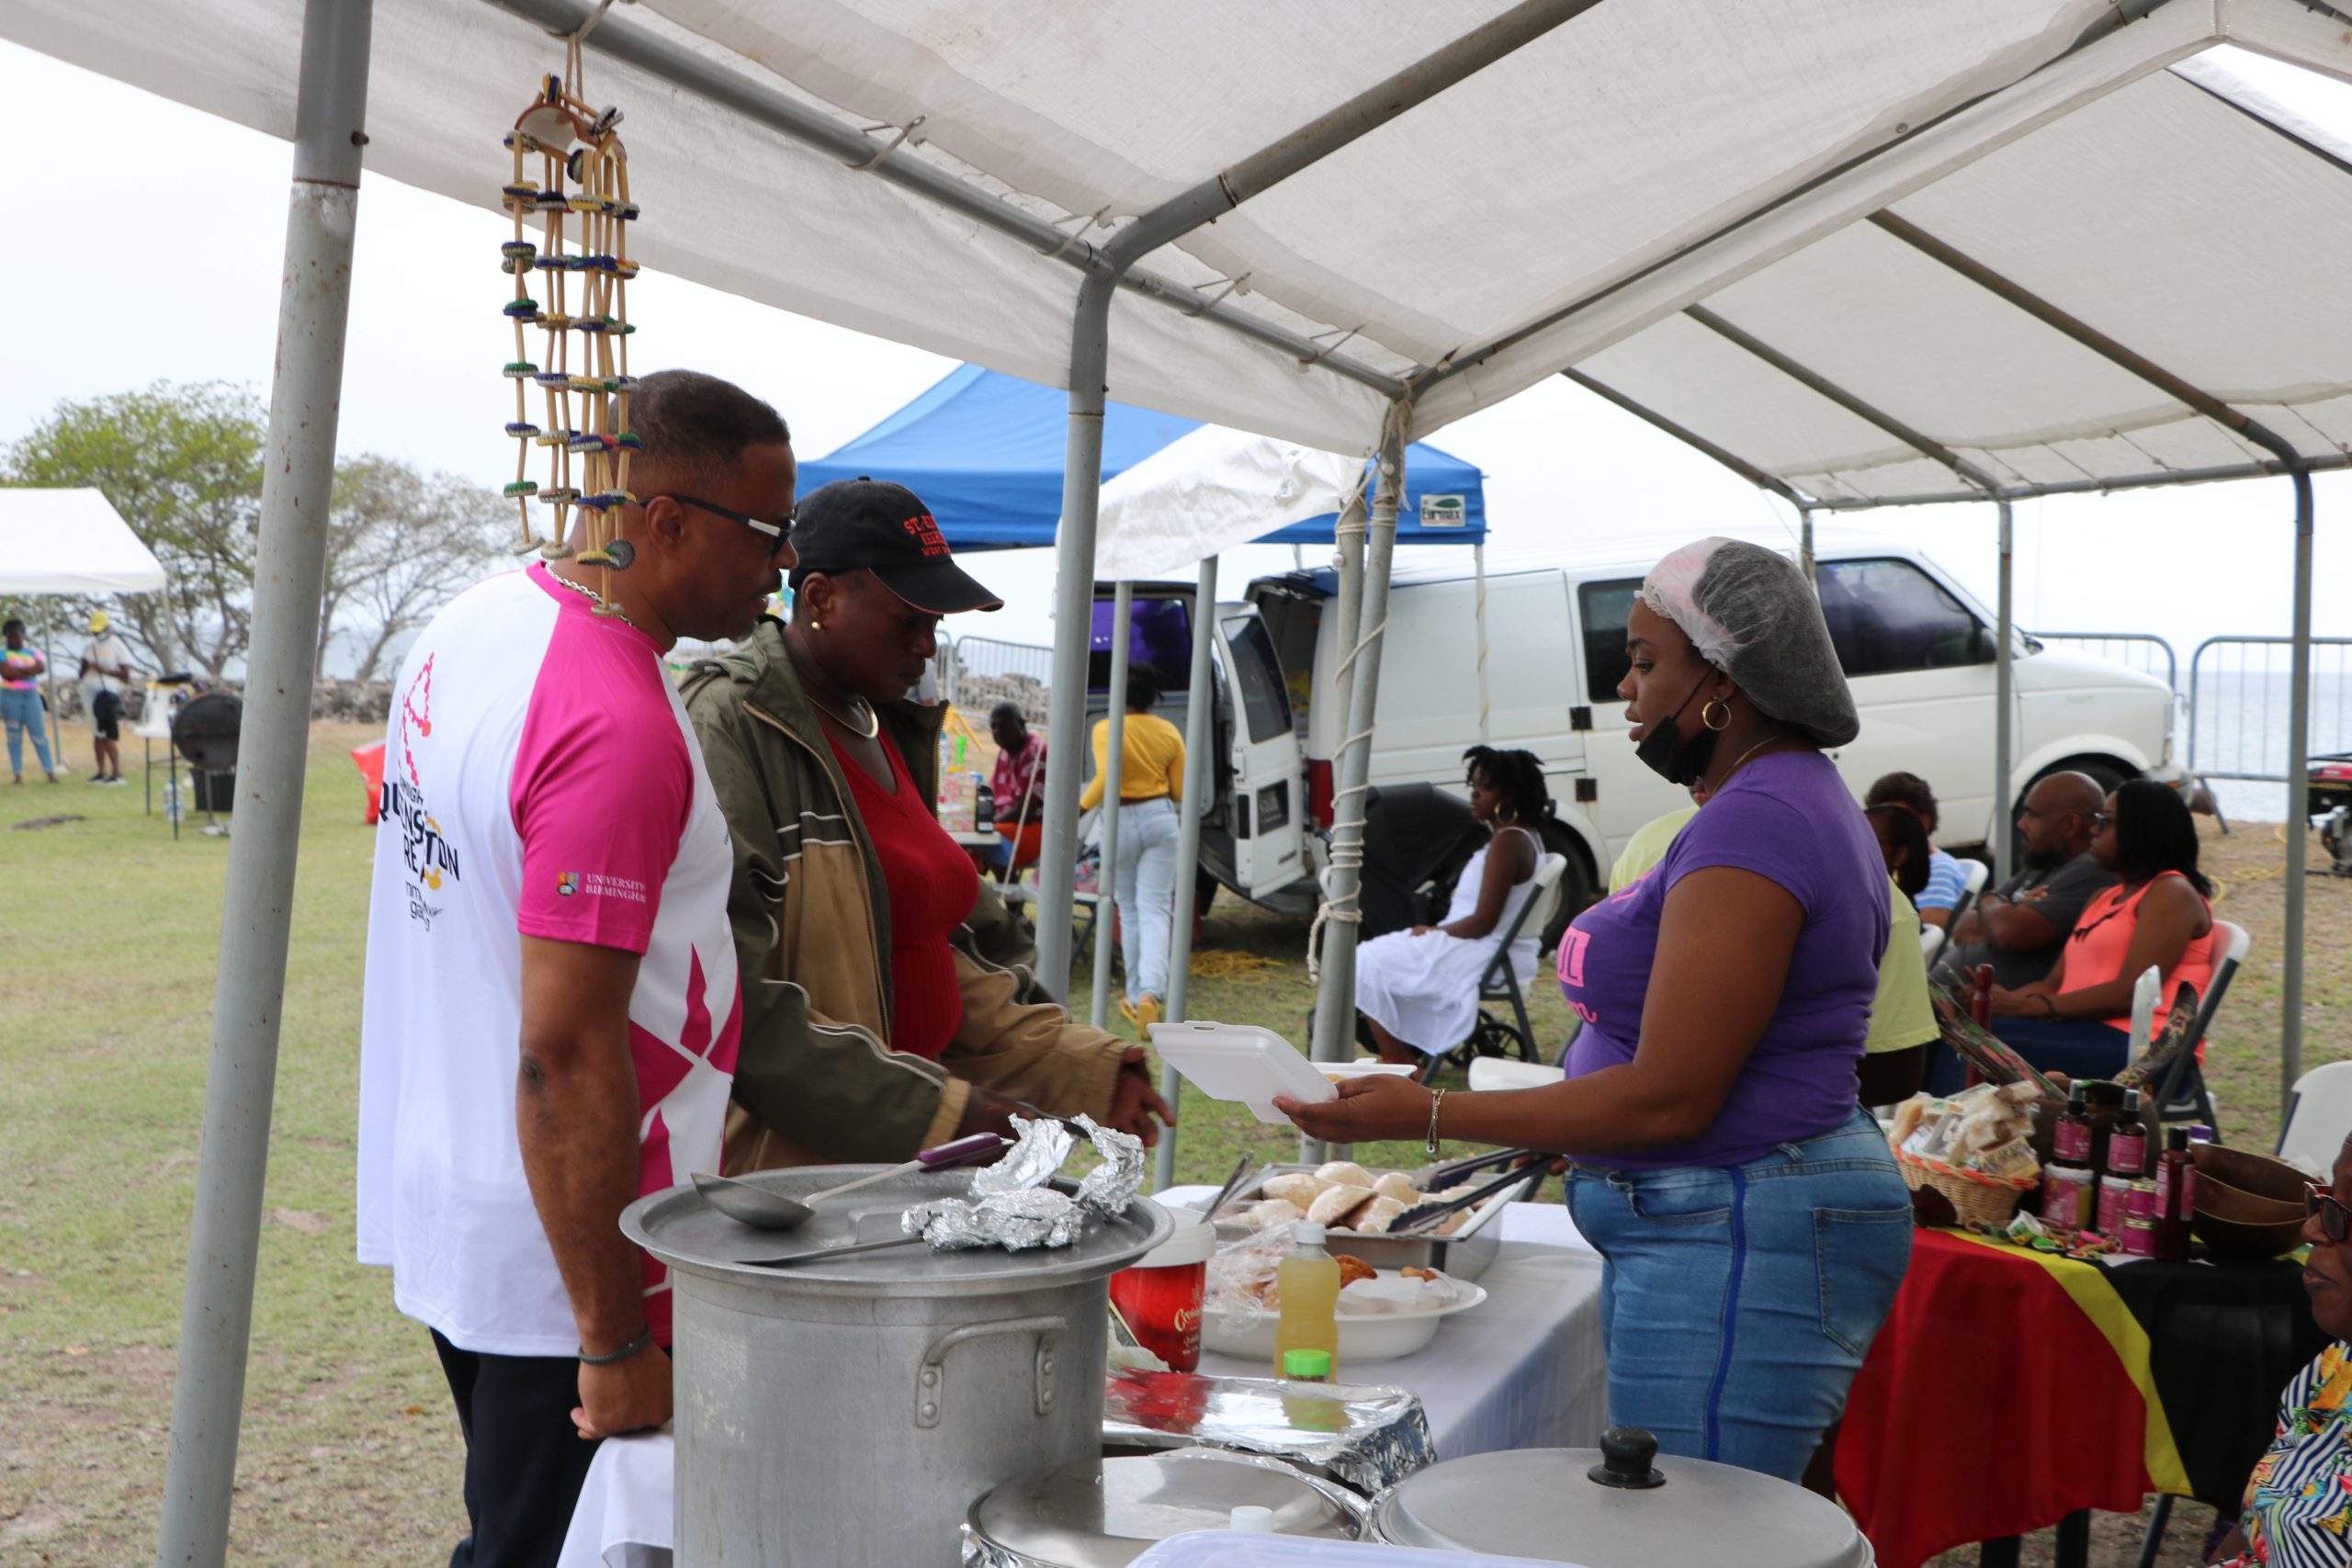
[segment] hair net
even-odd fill
[[[1847,744],[1860,732],[1857,712],[1813,587],[1792,562],[1772,550],[1741,541],[1712,536],[1676,550],[1654,566],[1639,592],[1642,603],[1682,629],[1703,659],[1734,679],[1761,714],[1799,728],[1826,748]]]

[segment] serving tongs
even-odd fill
[[[1464,1178],[1492,1166],[1522,1161],[1539,1161],[1547,1164],[1558,1156],[1527,1148],[1494,1150],[1481,1156],[1424,1167],[1408,1174],[1415,1186],[1425,1192],[1441,1192],[1456,1184]]]
[[[1541,1181],[1544,1171],[1540,1168],[1513,1169],[1477,1187],[1459,1198],[1420,1203],[1399,1213],[1385,1234],[1392,1237],[1425,1235],[1430,1226],[1457,1213],[1475,1206],[1518,1183],[1531,1186]]]

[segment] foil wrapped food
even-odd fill
[[[1405,1389],[1333,1384],[1305,1392],[1299,1383],[1170,1372],[1114,1372],[1106,1382],[1103,1427],[1105,1447],[1165,1448],[1194,1444],[1276,1458],[1337,1482],[1367,1498],[1435,1461],[1423,1404]]]
[[[974,1173],[970,1199],[944,1199],[913,1206],[900,1216],[904,1234],[920,1234],[936,1250],[949,1250],[1000,1246],[1012,1251],[1069,1246],[1078,1239],[1089,1213],[1109,1220],[1124,1213],[1142,1181],[1143,1164],[1141,1141],[1080,1117],[1075,1119],[1102,1159],[1078,1185],[1075,1197],[1049,1185],[1074,1145],[1072,1134],[1061,1122],[1041,1118],[1016,1123],[1014,1145],[995,1164]]]

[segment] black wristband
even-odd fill
[[[618,1350],[600,1355],[593,1355],[585,1351],[584,1347],[579,1348],[577,1359],[582,1365],[597,1366],[615,1364],[636,1355],[653,1344],[653,1331],[649,1323],[636,1338]]]

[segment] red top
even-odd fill
[[[2106,983],[2121,977],[2145,893],[2164,876],[2178,876],[2180,873],[2166,871],[2128,896],[2120,886],[2103,889],[2085,906],[2067,940],[2065,986],[2070,990]],[[2209,994],[2216,961],[2222,945],[2216,927],[2209,923],[2207,932],[2191,940],[2173,968],[2161,974],[2163,987],[2151,1028],[2160,1033],[2182,983],[2193,984],[2200,998]],[[2110,1027],[2129,1032],[2132,1021],[2128,1008],[2120,1016],[2103,1021]],[[2149,1043],[2135,1042],[2134,1051]]]
[[[827,738],[850,782],[855,803],[880,860],[889,902],[890,974],[893,998],[890,1048],[933,1060],[944,1050],[961,1021],[962,998],[949,937],[969,916],[978,899],[978,874],[968,855],[941,827],[887,732],[878,737],[896,780],[896,794],[885,790],[829,731]]]

